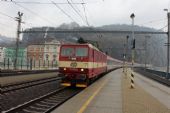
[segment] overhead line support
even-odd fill
[[[14,63],[14,67],[15,71],[17,69],[17,65],[18,51],[19,43],[20,35],[21,31],[20,33],[21,29],[21,25],[23,13],[19,12],[18,13],[18,17],[16,17],[16,21],[18,22],[17,31],[16,44],[16,50]]]

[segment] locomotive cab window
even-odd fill
[[[61,50],[61,56],[72,56],[74,53],[74,48],[67,47],[63,47]]]
[[[76,48],[76,50],[75,55],[79,57],[89,56],[88,55],[88,48],[82,47],[80,48]]]

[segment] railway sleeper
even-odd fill
[[[37,111],[36,111],[28,109],[23,109],[23,112],[26,113],[24,112],[29,113],[41,113],[43,112]],[[21,113],[22,113],[22,112],[21,111]]]
[[[48,104],[48,105],[40,103],[36,103],[37,106],[46,107],[50,108],[48,107],[52,106]]]
[[[31,108],[36,110],[45,111],[47,109],[39,106],[31,106],[28,108]]]

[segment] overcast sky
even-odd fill
[[[85,5],[85,10],[87,14],[87,18],[90,25],[91,26],[99,26],[111,24],[131,24],[130,14],[133,13],[135,14],[135,23],[136,25],[145,26],[153,28],[160,29],[167,25],[167,21],[166,12],[162,10],[166,8],[170,10],[170,0],[69,0],[71,2],[77,3],[81,3],[84,1]],[[85,18],[84,9],[82,5],[83,4],[74,4],[73,6],[79,13],[82,17],[83,17],[84,21],[82,19],[72,8],[69,4],[59,4],[57,5],[68,14],[72,19],[72,20],[53,4],[29,4],[19,3],[15,4],[14,2],[8,2],[0,1],[0,34],[3,35],[11,37],[16,37],[16,30],[17,22],[13,19],[4,15],[8,15],[12,17],[16,17],[17,16],[17,12],[20,11],[24,13],[23,18],[23,22],[24,20],[25,24],[22,24],[22,29],[39,26],[51,26],[56,27],[63,23],[69,23],[73,21],[73,20],[80,25],[88,26],[85,22]],[[13,1],[20,2],[31,2],[51,3],[51,1],[54,1],[56,3],[67,3],[67,0],[13,0]],[[164,30],[168,29],[166,27]]]

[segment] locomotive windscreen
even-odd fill
[[[62,47],[61,52],[61,56],[72,56],[83,57],[88,56],[88,48],[86,47]]]
[[[74,48],[66,47],[62,47],[61,54],[61,56],[73,56],[74,52]]]
[[[84,57],[82,56],[87,56],[88,54],[88,49],[84,47],[80,47],[82,48],[76,48],[76,50],[75,55],[77,56]]]

